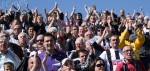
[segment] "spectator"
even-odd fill
[[[4,71],[15,71],[14,66],[14,64],[10,62],[6,62],[5,64],[4,62]]]
[[[61,63],[61,66],[60,71],[76,71],[74,68],[74,63],[71,59],[67,58],[64,58]]]
[[[123,62],[121,62],[117,65],[116,70],[117,71],[146,71],[146,70],[142,62],[137,60],[133,58],[133,50],[131,46],[124,46],[123,50],[123,54],[124,58]]]
[[[56,70],[58,70],[59,67],[53,66],[53,64],[57,63],[62,60],[64,60],[62,59],[66,57],[65,53],[61,52],[58,50],[54,48],[54,47],[56,43],[55,39],[53,35],[49,33],[46,33],[44,36],[44,44],[43,42],[45,49],[46,50],[40,53],[42,54],[39,54],[40,59],[43,60],[45,52],[46,53],[50,56],[47,57],[46,66],[47,66],[49,71]],[[43,71],[43,68],[41,68],[40,71]]]
[[[18,56],[15,54],[11,52],[13,51],[8,50],[9,46],[8,42],[9,44],[9,39],[8,35],[4,34],[1,33],[0,36],[0,61],[1,59],[0,64],[0,71],[4,71],[4,68],[3,64],[6,62],[12,62],[14,64],[15,70],[17,68],[20,62],[20,60]]]
[[[41,65],[41,61],[39,57],[39,55],[38,57],[36,52],[33,56],[29,57],[28,62],[28,70],[26,71],[40,71]]]
[[[119,36],[115,34],[112,34],[110,38],[110,43],[111,47],[110,50],[107,50],[103,52],[100,56],[105,62],[106,64],[107,62],[107,71],[115,71],[116,69],[117,63],[119,63],[123,58],[121,49],[119,47]]]
[[[95,57],[94,63],[94,67],[93,65],[94,69],[92,70],[99,71],[107,71],[106,65],[104,61],[104,60],[99,57],[97,57],[96,59]]]

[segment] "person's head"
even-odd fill
[[[9,43],[9,34],[7,32],[3,31],[1,31],[0,34],[0,52],[5,53],[7,53],[7,50],[9,46],[8,47]]]
[[[120,16],[124,16],[125,13],[123,9],[121,9],[120,12]]]
[[[68,25],[66,28],[66,33],[71,33],[71,29]]]
[[[23,12],[20,16],[20,21],[23,22],[27,19],[27,15],[24,13]]]
[[[55,38],[51,33],[46,33],[44,36],[44,46],[47,52],[54,51],[54,47],[56,43]]]
[[[78,53],[80,60],[81,63],[85,63],[87,59],[88,55],[89,52],[87,50],[83,49],[79,50],[78,49]]]
[[[20,26],[21,22],[19,20],[15,19],[11,22],[12,23],[10,24],[12,29],[14,27],[14,25],[18,25],[19,24]]]
[[[93,36],[93,32],[90,30],[88,30],[85,34],[85,38],[86,40],[90,40]]]
[[[42,15],[38,15],[37,18],[37,22],[39,23],[43,23],[43,16]]]
[[[27,32],[30,37],[34,35],[34,26],[30,25],[27,30]]]
[[[97,34],[98,36],[102,36],[103,32],[105,28],[104,27],[100,25],[101,26],[98,26],[97,30]]]
[[[18,35],[18,40],[20,45],[23,46],[25,46],[27,43],[27,37],[26,33],[22,32]]]
[[[43,50],[43,48],[44,36],[45,35],[41,34],[37,36],[36,41],[37,47],[39,50]]]
[[[84,33],[85,33],[84,27],[80,26],[79,25],[79,30],[78,35],[82,37],[84,37]]]
[[[82,37],[78,37],[75,42],[76,50],[80,50],[85,48],[84,41],[86,40]]]
[[[15,65],[11,62],[5,62],[4,65],[4,71],[15,71],[14,66]]]
[[[41,67],[41,61],[39,56],[36,56],[36,60],[33,54],[32,56],[29,57],[28,62],[28,70],[30,71],[33,67],[35,63],[35,59],[37,63],[36,70],[39,70]]]
[[[61,64],[62,66],[61,67],[61,71],[70,71],[74,69],[74,64],[72,60],[68,58],[66,58],[62,60]]]
[[[95,23],[96,21],[96,20],[95,16],[91,15],[93,16],[90,16],[90,23]]]
[[[124,59],[128,60],[132,60],[133,58],[133,51],[132,46],[124,46],[123,51],[122,49],[123,53]]]
[[[149,18],[150,17],[146,16],[144,18],[144,23],[147,24],[149,20]]]
[[[78,27],[77,26],[73,26],[71,30],[72,36],[77,37],[78,35]]]
[[[112,34],[110,38],[110,43],[112,48],[117,49],[119,45],[119,36],[116,34]]]
[[[106,66],[104,60],[103,60],[99,57],[97,57],[94,61],[94,67],[95,71],[106,71]]]
[[[17,24],[12,27],[13,32],[12,30],[13,35],[17,35],[15,36],[19,35],[20,32],[21,34],[21,25],[19,24]]]
[[[55,27],[50,27],[48,31],[49,33],[53,34],[56,39],[57,37],[57,28]]]

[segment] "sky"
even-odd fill
[[[122,9],[124,9],[126,14],[128,13],[133,14],[133,12],[134,8],[137,12],[140,12],[140,7],[142,7],[145,14],[149,16],[150,14],[150,7],[149,9],[150,5],[150,0],[0,0],[0,8],[4,10],[9,9],[12,3],[16,4],[17,5],[19,4],[21,6],[21,10],[25,9],[25,4],[28,3],[29,5],[29,9],[32,9],[37,8],[39,12],[44,13],[44,8],[46,8],[48,12],[50,10],[54,7],[55,2],[59,3],[58,4],[58,6],[64,13],[68,11],[69,14],[69,16],[72,10],[73,6],[76,6],[76,11],[75,11],[76,13],[80,12],[84,15],[82,16],[85,17],[86,13],[84,9],[84,5],[86,5],[92,7],[92,5],[96,5],[97,9],[97,11],[106,10],[104,9],[112,10],[110,9],[114,8],[114,12],[117,14],[119,14],[119,10]]]

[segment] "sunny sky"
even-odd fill
[[[95,5],[97,6],[97,10],[99,11],[107,9],[110,10],[113,8],[115,9],[115,13],[117,13],[118,14],[120,9],[124,9],[126,11],[126,15],[128,13],[132,14],[134,9],[138,12],[140,12],[140,6],[142,7],[144,12],[145,12],[145,15],[150,15],[150,7],[149,9],[150,5],[150,0],[0,0],[0,8],[4,10],[8,9],[8,7],[9,9],[12,3],[19,4],[23,10],[24,8],[25,10],[25,4],[27,3],[29,4],[29,8],[32,9],[33,9],[37,7],[39,12],[43,13],[44,12],[43,10],[45,7],[48,11],[50,10],[54,7],[54,3],[57,2],[58,4],[58,8],[59,6],[61,10],[65,13],[67,10],[69,14],[70,15],[73,6],[76,6],[76,11],[74,12],[78,13],[76,12],[80,12],[84,15],[82,16],[85,17],[86,13],[84,9],[84,5],[90,6]]]

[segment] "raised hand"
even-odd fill
[[[143,10],[141,6],[140,9],[141,12]]]
[[[65,17],[68,17],[68,10],[65,14]]]
[[[58,3],[56,1],[55,4],[54,8],[57,9],[58,7]]]
[[[74,5],[73,8],[74,12],[76,9],[76,7]]]
[[[114,8],[112,8],[111,13],[114,13]]]

